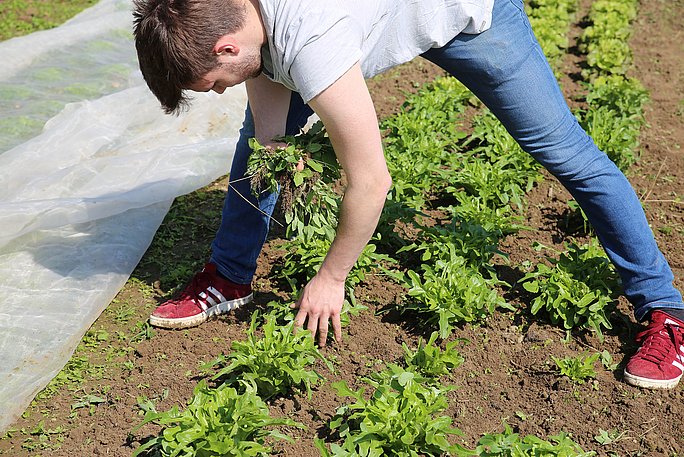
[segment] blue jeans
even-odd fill
[[[568,107],[552,72],[533,34],[520,0],[495,0],[491,29],[476,35],[460,34],[442,48],[429,50],[421,56],[440,66],[467,86],[497,117],[521,146],[553,174],[568,190],[584,210],[605,250],[621,276],[625,294],[634,306],[636,318],[641,321],[655,308],[684,308],[681,293],[672,285],[673,275],[666,260],[658,248],[638,198],[623,174],[582,129]],[[212,260],[223,275],[238,283],[250,283],[256,268],[256,260],[267,235],[269,218],[277,199],[277,195],[264,195],[258,200],[250,195],[248,180],[240,180],[245,171],[247,158],[250,152],[247,141],[254,133],[253,121],[248,107],[231,169],[231,185],[226,198],[221,225],[214,243]],[[297,95],[293,93],[287,125],[288,134],[297,133],[313,112]],[[254,209],[244,198],[260,208],[263,213]]]

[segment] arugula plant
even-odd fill
[[[584,328],[594,330],[602,340],[602,328],[613,328],[608,319],[620,290],[620,282],[614,268],[597,242],[594,238],[591,244],[580,246],[571,242],[558,258],[545,257],[551,266],[541,263],[519,280],[525,290],[535,295],[531,304],[531,313],[536,316],[542,309],[547,313],[552,323],[562,325],[564,329]],[[525,266],[530,267],[530,263],[526,261]],[[543,248],[540,244],[535,248]]]
[[[456,217],[447,225],[437,225],[432,227],[420,226],[421,232],[417,241],[400,249],[398,253],[408,251],[422,254],[420,258],[423,262],[442,260],[447,261],[455,256],[462,257],[470,267],[484,271],[492,271],[488,263],[495,254],[505,255],[498,248],[499,240],[504,237],[502,231],[495,228],[486,228],[478,223]]]
[[[495,116],[489,111],[485,111],[473,119],[472,126],[473,132],[463,144],[464,152],[453,155],[451,167],[441,170],[442,178],[450,184],[445,187],[445,192],[453,196],[461,203],[465,203],[468,198],[479,198],[484,206],[494,209],[506,208],[512,212],[520,212],[525,206],[524,194],[543,178],[539,172],[540,166],[528,153],[524,152]]]
[[[579,1],[575,0],[532,0],[526,3],[526,10],[533,30],[547,59],[553,68],[558,67],[569,46],[568,34],[571,23],[573,24]]]
[[[404,359],[407,365],[407,370],[414,370],[422,376],[428,379],[435,379],[448,374],[463,363],[464,359],[456,349],[458,341],[449,342],[443,350],[435,343],[440,334],[433,331],[427,343],[420,337],[417,349],[413,351],[404,342],[402,345],[404,352]]]
[[[417,94],[409,95],[400,112],[382,122],[380,127],[384,132],[384,148],[389,171],[393,178],[393,185],[388,196],[389,200],[402,203],[416,210],[420,210],[424,205],[429,194],[435,193],[445,182],[441,177],[441,169],[453,160],[453,152],[459,148],[459,142],[467,135],[459,129],[466,106],[473,96],[456,78],[446,77],[438,79],[419,90]]]
[[[481,114],[474,117],[472,121],[472,133],[462,146],[469,149],[468,154],[476,158],[481,158],[493,164],[499,163],[502,168],[512,168],[517,170],[521,173],[515,180],[522,185],[531,179],[535,180],[542,179],[538,174],[541,167],[537,161],[529,154],[523,150],[492,112],[485,109]]]
[[[521,183],[521,178],[525,179],[524,172],[511,167],[503,166],[502,162],[492,163],[481,160],[465,160],[457,170],[451,173],[450,184],[446,188],[446,192],[455,195],[461,190],[471,197],[480,197],[487,207],[496,208],[511,206],[516,210],[521,211],[525,205],[525,194],[530,190],[535,181],[532,177]],[[540,176],[537,172],[533,176]]]
[[[316,445],[323,456],[353,456],[357,455],[370,456],[436,456],[448,453],[455,454],[462,450],[460,446],[449,443],[447,437],[462,434],[459,430],[451,427],[451,419],[447,416],[437,416],[448,407],[445,393],[449,389],[429,383],[417,373],[405,370],[395,365],[391,365],[384,370],[365,380],[374,389],[368,400],[363,387],[353,392],[344,381],[333,384],[339,395],[352,398],[353,402],[339,408],[329,424],[330,429],[337,432],[343,441],[341,445],[332,443],[329,450],[321,439],[316,439]]]
[[[419,273],[410,269],[407,273],[406,285],[409,289],[409,298],[401,307],[401,313],[415,312],[427,327],[438,327],[440,337],[444,339],[448,337],[459,323],[481,321],[493,313],[497,307],[513,309],[497,292],[495,287],[504,283],[494,278],[487,278],[468,263],[466,259],[457,255],[452,245],[448,260],[439,258],[433,266],[423,264]]]
[[[208,387],[204,379],[196,386],[191,402],[184,411],[180,411],[176,405],[169,411],[159,413],[148,410],[143,421],[133,432],[148,423],[155,423],[163,427],[162,433],[140,446],[131,456],[135,457],[145,452],[156,451],[156,455],[167,456],[191,457],[204,455],[239,456],[268,456],[272,450],[265,444],[267,438],[293,440],[271,428],[284,425],[293,427],[306,428],[303,424],[298,423],[286,418],[277,419],[270,417],[268,407],[257,394],[253,386],[247,385],[240,391],[226,385],[213,389]]]
[[[530,228],[522,224],[523,218],[523,214],[512,211],[510,207],[490,208],[481,197],[466,196],[465,192],[457,193],[452,194],[458,202],[458,204],[441,208],[451,214],[454,221],[463,220],[480,226],[486,231],[492,233],[500,233],[501,237],[519,232],[521,230],[529,230]]]
[[[231,346],[232,351],[228,356],[222,355],[209,364],[205,368],[218,368],[213,380],[222,380],[223,384],[248,389],[251,385],[262,398],[269,399],[275,396],[288,394],[292,389],[303,389],[310,396],[312,386],[322,382],[322,376],[309,368],[318,360],[323,361],[332,372],[332,364],[326,360],[316,347],[309,331],[303,330],[294,332],[294,320],[285,325],[278,325],[274,317],[267,317],[263,327],[263,337],[258,338],[256,334],[258,317],[254,312],[246,341],[234,341]]]
[[[567,377],[575,383],[582,384],[588,379],[592,378],[596,378],[596,373],[594,365],[601,355],[601,353],[597,353],[593,354],[581,354],[575,357],[558,358],[554,356],[551,356],[557,367],[559,375]]]
[[[288,301],[271,301],[266,305],[269,310],[267,315],[267,319],[274,319],[277,325],[288,325],[294,320],[297,310],[293,299]],[[357,301],[344,300],[340,316],[341,326],[346,327],[349,325],[351,316],[357,316],[363,311],[369,309]],[[328,338],[332,340],[334,336],[332,328],[329,328]],[[298,296],[298,291],[294,290],[292,296]]]
[[[287,252],[284,257],[284,265],[276,271],[275,277],[287,280],[294,289],[296,283],[306,283],[317,273],[332,243],[332,239],[320,238],[313,238],[309,239],[299,238],[287,242],[282,246]],[[346,281],[347,287],[352,289],[364,280],[368,274],[378,270],[386,272],[391,265],[396,264],[396,261],[387,255],[378,252],[373,239],[364,248],[351,271],[348,275]]]
[[[590,81],[594,76],[602,74],[617,74],[624,75],[631,64],[632,58],[631,50],[629,46],[629,39],[631,35],[631,22],[637,17],[636,0],[596,0],[592,5],[588,17],[591,25],[585,29],[579,43],[580,50],[587,53],[587,61],[589,68],[583,71],[583,76]]]
[[[591,457],[597,454],[592,451],[586,452],[564,432],[554,436],[549,437],[549,441],[530,435],[521,438],[518,434],[513,432],[510,426],[505,425],[505,430],[501,433],[485,434],[479,440],[475,449],[464,454],[471,456],[494,457],[522,457],[526,456],[569,457]]]
[[[584,112],[581,123],[582,127],[591,135],[599,149],[606,153],[613,162],[623,171],[627,171],[629,167],[638,161],[637,149],[639,144],[639,128],[628,117],[617,116],[615,111],[607,107],[600,107]]]
[[[589,108],[585,110],[580,110],[576,113],[582,126],[594,139],[598,147],[605,152],[618,166],[621,170],[625,171],[638,160],[639,133],[645,122],[643,107],[650,97],[639,81],[632,78],[626,78],[620,75],[610,75],[600,76],[593,80],[586,98]]]
[[[649,100],[649,94],[640,81],[634,78],[626,78],[620,75],[609,75],[605,76],[600,76],[592,80],[589,90],[586,96],[586,101],[590,108],[595,108],[603,106],[615,111],[616,115],[622,117],[626,117],[633,120],[635,124],[641,126],[644,122],[644,106]]]

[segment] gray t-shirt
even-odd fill
[[[480,33],[490,27],[494,0],[258,0],[269,44],[262,49],[265,73],[270,79],[298,92],[307,103],[342,76],[346,71],[359,61],[365,78],[369,78],[397,65],[407,62],[431,48],[443,46],[459,33]]]

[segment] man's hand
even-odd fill
[[[324,347],[326,343],[330,320],[331,321],[336,342],[342,339],[340,315],[344,300],[345,291],[344,286],[344,281],[338,281],[323,274],[316,274],[304,288],[296,304],[299,310],[295,318],[295,326],[300,329],[304,327],[305,322],[307,322],[306,328],[310,330],[314,339],[318,333],[318,342],[320,347]]]

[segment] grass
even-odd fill
[[[0,4],[0,40],[3,40],[32,33],[37,31],[54,28],[72,17],[84,9],[97,3],[97,0],[3,0]]]

